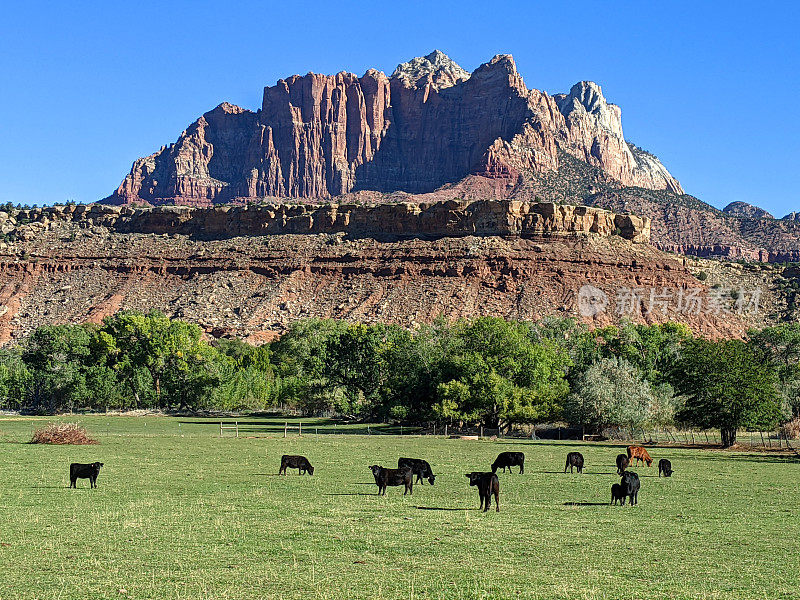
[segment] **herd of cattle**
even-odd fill
[[[426,460],[402,457],[398,459],[398,468],[388,468],[378,465],[369,466],[378,489],[378,495],[385,495],[388,486],[404,486],[404,495],[413,493],[414,478],[423,486],[425,478],[432,486],[436,480],[430,465]],[[497,475],[498,468],[512,473],[511,467],[519,467],[519,473],[524,474],[525,455],[521,452],[501,452],[491,466],[491,472],[473,472],[465,474],[469,481],[469,485],[478,488],[481,509],[485,512],[489,510],[492,496],[494,496],[496,512],[499,512],[499,479]],[[617,472],[621,477],[620,483],[611,485],[611,504],[625,504],[628,498],[631,506],[638,504],[639,478],[635,472],[627,470],[633,460],[638,464],[643,461],[649,468],[652,464],[652,459],[645,448],[640,446],[628,446],[626,454],[619,454],[616,459]],[[279,473],[286,475],[286,468],[297,468],[299,474],[307,473],[313,475],[314,469],[306,457],[294,455],[283,455]],[[568,452],[564,472],[569,468],[572,474],[576,468],[579,474],[583,472],[584,462],[583,455],[578,452]],[[670,477],[673,472],[671,462],[666,459],[660,459],[658,466],[659,476]]]
[[[399,458],[397,468],[387,468],[377,465],[369,466],[378,489],[378,495],[385,495],[387,486],[405,486],[404,495],[413,493],[414,476],[417,483],[424,485],[425,478],[432,486],[436,480],[430,465],[425,459]],[[485,512],[489,510],[492,496],[494,496],[496,511],[499,512],[499,479],[496,472],[501,468],[512,473],[511,467],[519,467],[519,473],[524,474],[525,455],[521,452],[501,452],[491,466],[491,472],[480,472],[476,471],[466,474],[470,485],[478,488],[481,509]],[[611,485],[611,504],[625,505],[627,498],[631,506],[638,504],[639,478],[635,472],[627,470],[633,461],[646,463],[649,468],[652,464],[652,459],[645,448],[641,446],[628,446],[626,454],[619,454],[616,459],[617,473],[621,478],[620,483]],[[96,488],[96,481],[103,463],[95,462],[88,464],[74,463],[70,464],[70,487],[76,487],[77,478],[89,478],[91,488]],[[314,475],[314,468],[306,457],[295,455],[282,455],[279,474],[285,475],[288,468],[297,469],[299,474]],[[577,470],[579,474],[583,472],[584,458],[580,452],[568,452],[564,472]],[[659,476],[670,477],[673,472],[671,461],[662,458],[658,464]]]

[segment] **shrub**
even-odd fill
[[[98,441],[89,437],[85,428],[81,427],[76,423],[50,423],[45,427],[35,431],[29,443],[34,444],[78,445],[98,444]]]
[[[788,439],[796,439],[800,438],[800,417],[795,417],[795,418],[781,426],[781,433]]]

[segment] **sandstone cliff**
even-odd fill
[[[0,247],[0,344],[16,340],[43,324],[96,321],[121,309],[162,310],[168,315],[197,321],[211,335],[238,335],[258,342],[278,336],[295,318],[331,317],[368,322],[387,322],[412,327],[442,315],[449,318],[489,315],[532,320],[551,315],[572,316],[594,326],[609,325],[625,318],[648,323],[682,320],[697,332],[712,336],[740,336],[750,322],[740,315],[680,311],[675,303],[655,307],[648,305],[649,290],[698,291],[705,302],[711,292],[681,260],[647,245],[647,222],[596,208],[478,201],[414,205],[341,206],[323,205],[222,206],[212,209],[172,206],[150,208],[105,206],[62,206],[0,214],[0,225],[8,232]],[[608,296],[602,310],[588,314],[580,308],[581,289],[588,285]],[[618,297],[620,291],[638,289],[642,301],[628,311]]]
[[[94,205],[69,205],[17,210],[14,215],[0,211],[0,229],[8,239],[33,241],[39,233],[56,222],[72,223],[82,228],[99,226],[116,233],[148,233],[189,236],[193,238],[207,240],[246,236],[280,236],[290,234],[345,234],[353,238],[398,239],[421,238],[432,239],[471,236],[494,236],[544,239],[593,235],[604,237],[616,236],[637,243],[647,243],[650,239],[650,221],[633,215],[617,214],[598,208],[517,201],[450,201],[439,202],[361,205],[351,204],[275,204],[224,206],[205,208],[176,205],[149,207]]]
[[[206,206],[223,203],[279,203],[291,198],[310,203],[335,199],[335,204],[372,203],[427,203],[457,199],[476,200],[499,199],[584,204],[651,219],[653,244],[662,249],[697,256],[747,260],[800,261],[800,221],[793,213],[778,222],[765,211],[742,203],[732,203],[723,212],[683,192],[680,184],[655,156],[624,139],[620,108],[606,100],[599,85],[580,81],[566,94],[552,95],[526,87],[510,55],[499,55],[469,74],[440,51],[400,64],[391,77],[371,69],[361,77],[351,74],[293,76],[265,89],[261,108],[255,112],[224,103],[207,113],[183,132],[175,143],[134,162],[130,173],[106,201],[113,204],[149,203]]]
[[[663,189],[680,194],[684,193],[679,183],[654,156],[626,142],[623,135],[620,107],[607,102],[598,84],[584,81],[574,85],[568,94],[559,94],[553,97],[565,119],[569,136],[563,148],[574,156],[590,164],[597,166],[617,180],[628,185],[656,189]]]
[[[323,199],[355,191],[427,193],[472,174],[499,180],[512,187],[523,173],[552,171],[559,168],[559,148],[598,167],[623,184],[681,192],[680,185],[653,156],[632,151],[622,135],[620,108],[606,102],[598,85],[588,82],[577,83],[569,94],[552,97],[536,89],[527,89],[511,55],[499,55],[469,74],[442,53],[437,51],[398,66],[391,78],[372,69],[361,77],[351,74],[293,76],[265,89],[261,109],[254,112],[225,103],[205,114],[181,134],[177,142],[135,162],[130,173],[107,201],[114,203],[151,202],[207,205],[213,203],[271,198]]]

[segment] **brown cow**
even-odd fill
[[[632,464],[633,459],[636,459],[638,465],[640,461],[644,461],[649,468],[652,464],[652,459],[649,455],[645,448],[641,446],[628,446],[627,450],[627,454],[630,464]]]

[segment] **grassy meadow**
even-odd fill
[[[34,429],[56,419],[0,416],[0,600],[112,598],[238,599],[297,598],[561,598],[566,599],[749,598],[800,598],[800,461],[776,455],[653,447],[652,458],[671,458],[676,475],[659,480],[656,468],[637,467],[642,485],[637,508],[609,506],[611,484],[619,481],[613,463],[619,448],[612,445],[557,442],[452,440],[441,437],[335,434],[330,424],[308,422],[302,438],[294,432],[285,440],[278,420],[243,418],[239,439],[219,436],[219,421],[168,417],[82,416],[57,420],[81,422],[101,443],[94,446],[42,446],[25,444]],[[498,452],[517,449],[526,453],[526,474],[500,474],[501,512],[479,513],[477,490],[468,486],[464,472],[487,469]],[[386,497],[378,497],[368,464],[395,466],[398,456],[427,458],[438,476],[435,487],[414,485],[414,495],[403,497],[401,488],[389,488]],[[68,464],[104,461],[96,490],[90,490],[88,480],[79,480],[77,490],[68,489]],[[317,471],[314,476],[276,475],[283,453],[307,455]],[[565,455],[574,449],[585,454],[585,474],[563,474]]]

